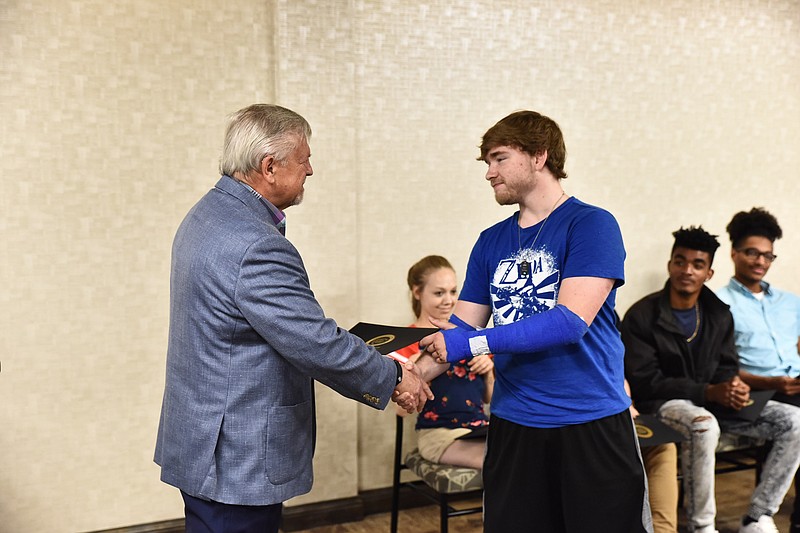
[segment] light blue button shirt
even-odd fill
[[[793,294],[773,289],[765,282],[761,282],[764,298],[758,299],[738,281],[732,278],[728,285],[717,291],[718,297],[729,306],[734,319],[735,341],[742,369],[753,374],[765,376],[797,376],[800,372],[800,355],[798,355],[798,339],[800,335],[800,298]]]

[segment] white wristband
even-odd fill
[[[472,337],[468,339],[469,344],[471,353],[474,356],[490,354],[491,352],[488,346],[487,336],[484,335]]]

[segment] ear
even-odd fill
[[[259,170],[264,177],[268,183],[274,183],[275,179],[275,173],[274,168],[277,163],[272,155],[267,155],[262,159]]]
[[[543,169],[547,160],[548,155],[547,150],[542,150],[533,156],[532,159],[535,170],[539,171]]]
[[[710,281],[714,274],[714,270],[711,268],[710,268],[706,277],[706,281]]]
[[[412,297],[416,300],[421,300],[421,294],[420,296],[421,286],[414,286],[412,290]]]

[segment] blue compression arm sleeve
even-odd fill
[[[491,353],[529,353],[548,349],[558,346],[578,342],[588,330],[587,324],[577,315],[563,305],[557,305],[554,309],[520,320],[514,323],[477,331],[466,331],[460,328],[442,331],[447,349],[447,360],[451,362],[458,361],[467,357]]]
[[[452,314],[449,320],[449,322],[464,330],[471,331],[476,331],[476,328],[467,323],[454,314]]]
[[[449,319],[449,322],[457,327],[459,330],[467,332],[473,332],[478,329],[467,323],[454,314],[452,314]],[[427,346],[423,346],[420,342],[419,348],[422,352],[426,351]]]

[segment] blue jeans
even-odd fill
[[[690,531],[706,528],[713,529],[716,512],[714,489],[715,452],[721,430],[728,433],[769,440],[773,444],[764,464],[761,479],[752,495],[748,514],[755,517],[764,514],[772,515],[776,513],[793,479],[800,462],[800,408],[779,402],[769,401],[758,418],[753,422],[741,420],[719,420],[705,408],[697,406],[688,400],[670,400],[659,409],[658,416],[666,424],[683,434],[688,439],[681,444],[681,464],[685,494],[687,498],[687,515]]]

